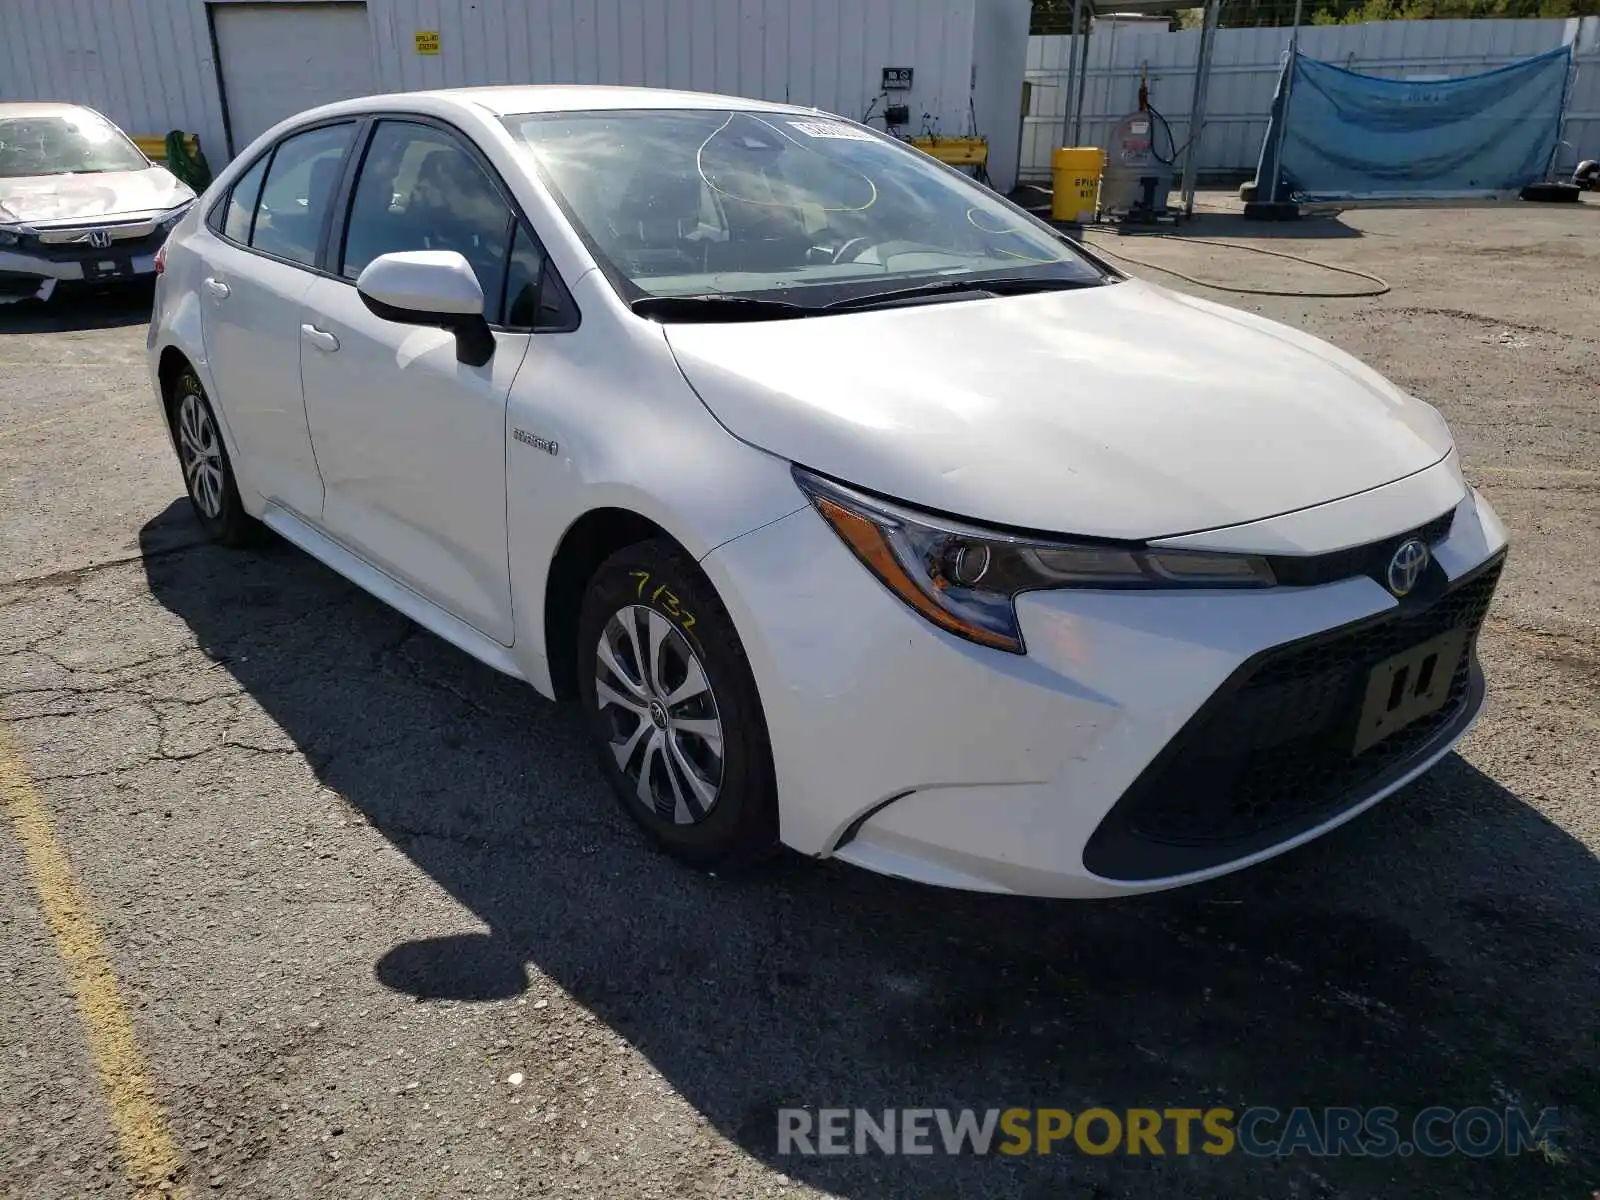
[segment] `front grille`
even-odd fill
[[[37,231],[35,235],[41,244],[76,244],[79,239],[92,232],[106,233],[114,242],[145,236],[154,230],[154,222],[148,218],[113,222],[95,221],[84,224],[45,227]]]
[[[1150,878],[1199,870],[1251,854],[1323,821],[1365,798],[1468,716],[1476,680],[1475,643],[1501,572],[1502,558],[1426,602],[1408,603],[1381,617],[1264,652],[1243,665],[1183,729],[1109,813],[1085,849],[1085,864],[1110,878]],[[1443,708],[1399,729],[1359,754],[1351,753],[1370,669],[1390,657],[1453,630],[1466,630],[1469,638]]]
[[[1447,537],[1453,525],[1454,508],[1418,527],[1375,542],[1325,554],[1305,556],[1269,556],[1268,561],[1279,584],[1287,586],[1314,586],[1364,575],[1384,584],[1389,563],[1399,545],[1412,538],[1418,538],[1431,547]]]
[[[54,262],[73,262],[117,260],[135,256],[153,255],[165,239],[167,232],[157,229],[141,237],[114,239],[109,247],[96,248],[84,243],[44,243],[35,235],[25,235],[20,239],[18,250],[31,256]]]

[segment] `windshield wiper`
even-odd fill
[[[630,307],[636,315],[673,320],[696,321],[751,321],[794,318],[812,315],[821,310],[790,302],[752,297],[710,294],[704,295],[654,296],[642,297],[631,302]]]
[[[1008,296],[1039,292],[1075,290],[1099,286],[1106,281],[1099,279],[1074,279],[1014,277],[945,279],[902,288],[850,297],[824,306],[829,310],[866,309],[943,295],[980,294]]]

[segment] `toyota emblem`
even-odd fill
[[[1395,551],[1387,569],[1387,586],[1396,597],[1405,597],[1414,590],[1430,560],[1430,550],[1422,540],[1411,538],[1400,544]]]

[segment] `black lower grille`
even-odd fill
[[[1110,878],[1151,878],[1203,869],[1256,852],[1323,821],[1365,798],[1469,715],[1476,685],[1475,642],[1499,578],[1502,560],[1498,560],[1425,602],[1402,605],[1391,614],[1264,652],[1243,665],[1181,731],[1109,813],[1085,849],[1086,866]],[[1352,753],[1370,669],[1390,657],[1457,629],[1468,636],[1444,706],[1357,753]]]
[[[26,274],[8,271],[0,271],[0,298],[10,298],[31,296],[38,290],[42,278],[35,274]]]

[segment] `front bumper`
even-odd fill
[[[163,230],[146,238],[115,241],[106,249],[79,245],[27,245],[0,248],[0,303],[24,299],[47,300],[59,284],[76,282],[105,283],[124,282],[153,276],[155,255],[166,235]]]
[[[1438,496],[1458,497],[1449,534],[1433,547],[1443,596],[1400,602],[1364,575],[1318,586],[1227,592],[1038,592],[1018,599],[1027,656],[984,649],[936,630],[876,582],[809,507],[718,549],[702,562],[735,619],[762,696],[777,771],[782,839],[798,850],[929,883],[994,892],[1086,898],[1158,890],[1217,876],[1280,853],[1348,820],[1437,761],[1468,730],[1483,701],[1473,648],[1507,539],[1485,500],[1463,486],[1453,459],[1350,506],[1388,513],[1398,530],[1439,516]],[[1296,723],[1329,717],[1357,672],[1456,619],[1474,629],[1446,708],[1352,764],[1348,755],[1306,760],[1304,781],[1266,760],[1302,748]],[[1260,537],[1288,537],[1318,520],[1313,510],[1266,529]],[[1229,739],[1255,738],[1249,753],[1219,767],[1215,750]],[[1254,687],[1253,709],[1224,701]]]

